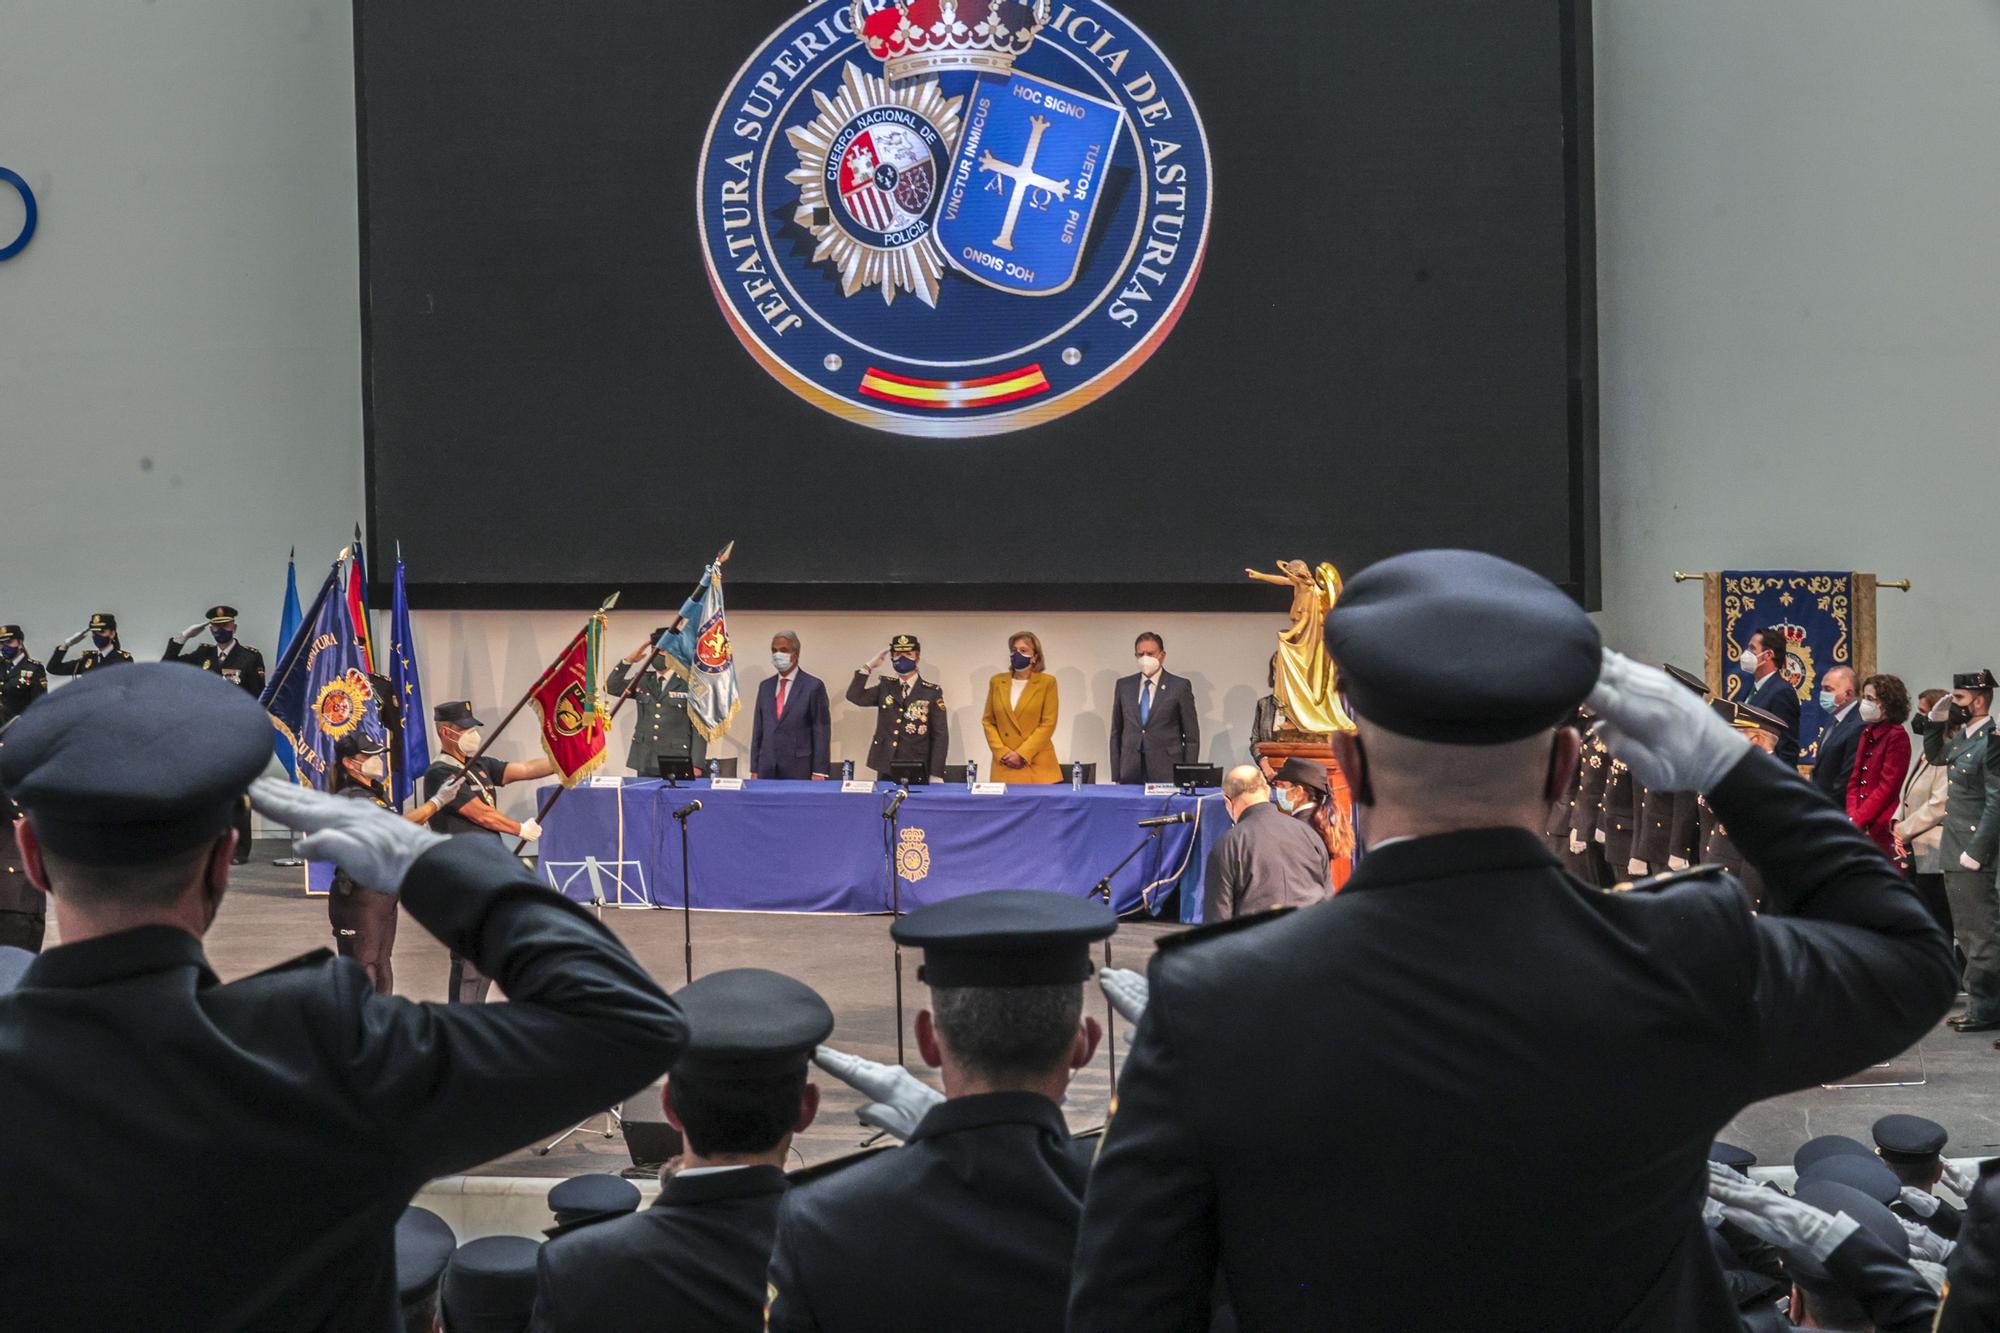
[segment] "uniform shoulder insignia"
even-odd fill
[[[787,1178],[793,1186],[805,1185],[831,1176],[883,1152],[893,1150],[898,1144],[882,1143],[851,1153],[799,1168],[787,1173]]]
[[[1707,879],[1727,873],[1727,867],[1714,863],[1700,863],[1682,870],[1666,872],[1632,881],[1621,882],[1604,891],[1615,893],[1651,893],[1679,884],[1701,879]]]
[[[243,980],[254,979],[284,972],[317,966],[335,957],[333,950],[321,947],[248,975]]]
[[[1225,921],[1195,927],[1177,934],[1161,938],[1155,947],[1162,951],[1183,949],[1221,936],[1252,928],[1289,915],[1297,909],[1291,907],[1281,907],[1262,912],[1235,917]]]

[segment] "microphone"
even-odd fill
[[[893,818],[897,812],[900,806],[907,797],[909,788],[900,786],[895,792],[883,812],[884,820]]]
[[[1174,825],[1192,823],[1195,817],[1192,812],[1183,811],[1178,813],[1143,819],[1137,821],[1137,826],[1143,828],[1155,828]]]
[[[696,800],[673,812],[673,819],[684,821],[693,814],[703,809],[703,804],[700,800]]]

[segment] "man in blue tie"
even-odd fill
[[[1114,783],[1172,782],[1175,764],[1199,762],[1199,722],[1190,681],[1164,671],[1165,648],[1160,635],[1148,631],[1138,636],[1133,649],[1138,672],[1117,681],[1109,742]]]
[[[1796,767],[1800,755],[1799,732],[1801,704],[1795,688],[1783,673],[1788,642],[1782,631],[1774,626],[1759,629],[1753,633],[1739,656],[1737,666],[1754,680],[1752,692],[1743,703],[1777,717],[1783,725],[1774,754],[1784,764]]]
[[[796,632],[782,631],[771,640],[772,663],[777,674],[761,682],[756,703],[750,762],[750,777],[825,780],[830,766],[830,707],[824,683],[799,668],[801,644]]]

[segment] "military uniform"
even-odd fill
[[[28,707],[45,695],[48,689],[48,672],[44,665],[26,653],[22,628],[17,625],[0,625],[0,640],[14,640],[18,649],[12,658],[0,657],[0,727],[24,713]]]
[[[68,644],[58,645],[49,658],[46,668],[49,674],[67,677],[81,676],[101,666],[131,664],[135,659],[116,642],[117,621],[115,616],[108,613],[94,613],[88,626],[94,636],[108,636],[111,641],[110,647],[105,649],[91,648],[73,661],[68,658]]]
[[[707,762],[707,740],[694,725],[687,709],[688,694],[686,681],[671,673],[620,661],[607,679],[606,692],[615,699],[631,689],[638,713],[626,765],[641,777],[658,778],[660,758],[687,757],[697,770],[705,770]],[[654,663],[669,661],[664,654],[655,654]],[[640,673],[637,685],[632,684],[634,673]]]
[[[337,868],[328,896],[329,922],[339,956],[353,959],[360,965],[377,995],[393,995],[392,953],[399,919],[395,897],[358,884],[345,870]],[[387,745],[379,736],[365,736],[358,730],[342,737],[336,747],[336,763],[350,755],[386,754]],[[339,797],[371,801],[381,809],[394,811],[390,802],[378,786],[354,782],[342,768]]]
[[[1571,829],[1585,850],[1574,858],[1573,872],[1586,883],[1602,887],[1612,882],[1602,848],[1596,836],[1606,782],[1613,762],[1608,749],[1594,731],[1585,738],[1579,760],[1581,777],[1577,789],[1574,805],[1576,817]]]
[[[1870,1129],[1882,1161],[1900,1174],[1908,1171],[1920,1181],[1912,1186],[1933,1195],[1932,1211],[1926,1214],[1900,1199],[1890,1204],[1892,1212],[1907,1221],[1925,1227],[1945,1239],[1956,1239],[1962,1231],[1963,1215],[1957,1208],[1931,1192],[1929,1184],[1939,1173],[1941,1155],[1948,1141],[1948,1132],[1937,1122],[1911,1114],[1892,1114],[1879,1118]]]
[[[948,718],[941,688],[915,674],[922,646],[915,636],[904,634],[891,639],[889,653],[906,659],[911,681],[907,684],[899,677],[875,678],[869,665],[858,668],[844,695],[849,704],[877,710],[874,734],[866,762],[879,779],[888,780],[896,763],[922,763],[930,777],[942,779],[948,748]]]
[[[1612,759],[1609,765],[1596,824],[1596,833],[1609,874],[1615,880],[1626,879],[1635,841],[1635,790],[1638,784],[1623,761]]]
[[[1941,825],[1940,864],[1955,935],[1965,958],[1964,984],[1969,997],[1967,1017],[1982,1030],[2000,1026],[2000,895],[1996,895],[1996,842],[2000,842],[2000,773],[1986,763],[1996,724],[1991,717],[1972,720],[1947,740],[1943,728],[1933,728],[1925,737],[1925,759],[1947,771],[1946,813]],[[1989,688],[1990,671],[1955,675],[1954,688]],[[1981,868],[1968,871],[1960,860],[1968,854]]]
[[[0,788],[0,836],[4,836],[5,844],[0,850],[0,946],[12,946],[39,953],[45,939],[47,896],[29,882],[21,867],[18,849],[13,836],[13,825],[22,812],[4,790]],[[5,747],[5,731],[0,729],[0,750]],[[4,1287],[0,1285],[0,1301],[4,1301]]]
[[[205,643],[188,652],[182,639],[170,639],[162,660],[181,662],[202,670],[216,672],[254,697],[261,698],[267,675],[264,660],[259,650],[243,644],[232,637],[226,645],[219,642]],[[207,610],[206,619],[210,626],[233,625],[237,617],[236,608],[219,605]]]

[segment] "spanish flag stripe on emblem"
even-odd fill
[[[989,405],[1027,397],[1048,391],[1051,385],[1038,362],[1004,374],[963,381],[930,381],[911,378],[870,367],[859,384],[859,393],[909,406],[943,410]]]

